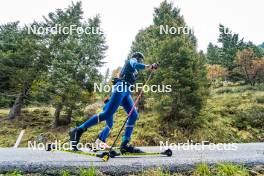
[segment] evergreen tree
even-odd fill
[[[12,102],[12,107],[9,113],[9,119],[13,119],[20,114],[24,101],[28,96],[30,92],[32,84],[39,79],[43,74],[47,74],[48,68],[50,64],[50,59],[48,50],[46,46],[45,40],[41,37],[37,35],[28,33],[27,27],[20,28],[18,22],[15,22],[0,26],[0,54],[1,76],[1,80],[4,80],[0,87],[2,92],[6,95],[12,94],[16,96],[13,103]],[[38,25],[36,22],[34,25]]]
[[[221,23],[219,26],[219,30],[220,34],[218,40],[218,41],[222,46],[221,62],[220,64],[225,67],[231,70],[236,67],[235,66],[234,61],[236,54],[239,50],[243,49],[244,45],[243,39],[240,40],[238,34],[233,34],[231,30],[223,25]]]
[[[102,60],[104,57],[104,52],[107,48],[105,44],[105,38],[101,30],[100,32],[90,34],[74,32],[71,34],[57,33],[59,34],[51,34],[47,36],[49,43],[49,49],[51,53],[52,61],[52,66],[50,70],[49,80],[49,91],[53,93],[54,104],[56,109],[54,116],[54,127],[64,123],[65,120],[61,120],[60,117],[61,112],[64,108],[67,117],[65,123],[70,123],[73,110],[86,103],[91,95],[94,81],[100,81],[102,77],[99,72],[98,68],[103,64]],[[65,10],[57,9],[55,13],[49,13],[48,17],[45,18],[44,26],[51,27],[58,25],[65,27],[70,27],[71,25],[75,25],[84,29],[89,28],[100,29],[100,20],[99,15],[86,21],[82,21],[82,16],[83,12],[81,8],[81,3],[78,2],[70,6]]]
[[[107,72],[105,72],[103,84],[107,84],[107,83],[109,80],[110,75],[110,71],[108,67],[106,71]]]
[[[197,53],[196,38],[192,33],[187,34],[160,34],[160,26],[168,25],[172,27],[182,27],[186,26],[183,16],[180,15],[180,10],[173,7],[173,4],[165,1],[160,4],[160,7],[154,10],[154,24],[139,32],[131,48],[131,51],[142,50],[146,56],[145,62],[150,63],[154,62],[159,63],[158,69],[154,74],[150,83],[160,85],[172,85],[172,91],[165,93],[153,93],[151,96],[157,100],[156,107],[163,125],[164,124],[168,124],[175,129],[176,125],[191,129],[199,123],[200,119],[198,117],[200,109],[204,106],[207,93],[207,84],[205,62],[205,57],[203,53]]]
[[[218,46],[214,45],[210,42],[208,46],[206,55],[207,63],[210,64],[217,64],[221,65],[222,61],[221,60],[221,50]]]

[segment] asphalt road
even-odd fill
[[[141,171],[148,168],[159,167],[165,168],[167,170],[176,171],[185,170],[193,167],[198,163],[204,162],[209,164],[213,164],[219,162],[227,162],[238,163],[248,165],[264,164],[264,143],[250,143],[246,144],[230,144],[223,150],[223,145],[217,145],[218,149],[214,148],[209,149],[209,146],[207,146],[196,148],[187,147],[173,148],[173,157],[159,156],[124,156],[111,159],[107,162],[104,162],[99,158],[64,152],[57,151],[53,152],[47,152],[43,150],[36,150],[25,148],[0,148],[0,173],[2,173],[16,169],[26,172],[33,173],[47,173],[52,174],[60,172],[60,170],[65,169],[75,172],[80,168],[93,166],[105,173],[110,174],[120,174],[140,172]],[[141,147],[145,151],[152,151],[159,152],[161,147]]]

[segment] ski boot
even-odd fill
[[[78,147],[77,146],[79,142],[80,138],[84,131],[82,131],[84,130],[78,127],[75,128],[71,129],[69,133],[71,146],[73,151],[78,151]]]
[[[132,145],[128,144],[128,141],[124,141],[124,143],[123,141],[120,147],[120,150],[121,154],[130,153],[145,153],[143,151],[138,148],[137,148]]]

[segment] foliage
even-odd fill
[[[23,173],[21,171],[17,170],[15,170],[15,171],[7,173],[6,176],[23,176]]]
[[[219,26],[219,30],[220,34],[218,40],[218,42],[222,45],[221,50],[222,50],[221,55],[221,64],[229,70],[231,70],[235,67],[234,63],[234,59],[238,50],[242,49],[244,45],[243,39],[241,40],[239,39],[239,35],[235,33],[233,34],[231,30],[223,25],[221,23]]]
[[[219,176],[232,176],[236,175],[243,176],[249,176],[249,171],[245,168],[241,166],[233,164],[225,163],[218,163],[217,165],[210,169],[207,164],[201,164],[197,165],[194,174],[196,176],[214,176],[212,175]]]
[[[212,176],[212,174],[210,170],[210,169],[207,164],[198,164],[196,167],[194,174],[196,176]]]
[[[138,50],[142,51],[146,57],[145,62],[150,63],[156,62],[160,64],[152,79],[150,84],[163,85],[171,85],[172,91],[168,93],[157,93],[148,96],[156,97],[154,98],[161,100],[156,102],[156,108],[161,117],[162,124],[170,123],[173,128],[177,125],[187,128],[193,128],[195,123],[195,118],[204,104],[207,90],[206,70],[204,66],[205,58],[203,54],[196,52],[196,39],[192,33],[187,35],[183,34],[174,35],[170,34],[160,34],[160,26],[164,26],[167,25],[177,27],[186,26],[183,16],[180,15],[180,10],[173,7],[173,4],[165,1],[160,4],[160,7],[154,10],[154,18],[153,20],[154,24],[139,32],[135,39],[131,48],[131,53]],[[149,72],[141,75],[145,79]]]
[[[264,56],[264,51],[259,47],[254,44],[250,41],[248,42],[244,42],[243,39],[239,39],[239,35],[235,33],[233,33],[230,29],[225,26],[221,24],[219,26],[219,31],[220,33],[218,38],[218,42],[221,46],[214,45],[211,43],[209,43],[206,56],[208,65],[209,64],[216,64],[220,65],[225,68],[227,68],[229,72],[228,76],[228,80],[235,81],[239,81],[245,79],[243,75],[239,72],[237,68],[237,64],[235,63],[235,59],[237,55],[237,53],[243,50],[244,49],[249,49],[253,51],[254,55],[258,58],[260,58]]]
[[[249,82],[253,87],[255,84],[259,77],[260,78],[264,76],[264,58],[260,59],[257,59],[252,49],[245,49],[243,50],[238,52],[235,59],[235,62],[238,67],[240,72],[245,76],[246,82]]]
[[[53,103],[56,108],[55,115],[55,126],[60,125],[60,114],[63,109],[63,107],[66,112],[69,123],[74,109],[79,109],[81,108],[92,99],[92,91],[93,83],[102,79],[97,68],[103,65],[102,60],[104,56],[104,52],[107,48],[105,44],[105,39],[103,34],[100,30],[97,34],[91,34],[79,33],[75,32],[71,34],[51,34],[47,36],[52,59],[52,66],[49,73],[46,89],[48,93],[52,95]],[[71,25],[75,25],[84,29],[89,27],[92,28],[96,28],[100,29],[100,20],[99,15],[86,21],[82,21],[82,16],[83,12],[81,8],[81,3],[77,2],[64,11],[59,9],[54,13],[49,13],[48,17],[45,17],[45,23],[42,25],[50,27],[57,25],[70,27]]]
[[[220,48],[216,45],[214,45],[210,42],[207,48],[207,50],[206,59],[208,64],[212,65],[217,64],[215,65],[220,65],[222,64],[222,60],[220,59],[222,59],[221,55],[222,53],[222,49]]]
[[[1,96],[4,99],[9,100],[9,104],[13,105],[12,112],[11,110],[8,117],[12,119],[19,115],[22,107],[25,100],[28,96],[29,92],[34,81],[41,79],[41,75],[42,76],[47,73],[48,67],[51,63],[51,58],[50,60],[48,49],[46,46],[46,42],[42,37],[28,32],[26,26],[20,27],[18,22],[11,23],[0,25],[0,73],[1,71],[0,82],[1,82],[0,89]],[[38,25],[36,22],[31,25]]]
[[[70,171],[64,170],[63,170],[60,172],[60,176],[69,176],[72,175],[68,172]]]
[[[93,166],[87,169],[80,169],[80,176],[96,176],[96,170]]]
[[[220,66],[221,65],[215,65],[217,64],[211,65],[207,64],[206,66],[207,70],[207,79],[211,81],[211,82],[221,78],[221,79],[225,78],[228,74],[228,73],[227,69]]]
[[[219,163],[218,165],[217,163],[216,170],[216,175],[219,176],[225,175],[228,176],[238,175],[241,176],[249,176],[249,173],[247,169],[242,166],[231,164],[226,163],[226,164]]]
[[[92,90],[94,82],[102,80],[98,69],[103,63],[104,53],[107,48],[104,35],[100,29],[100,16],[96,16],[85,21],[82,20],[83,13],[80,2],[76,2],[64,10],[58,9],[54,12],[49,13],[47,17],[44,17],[44,22],[39,23],[35,22],[22,28],[20,27],[18,22],[5,24],[0,26],[0,68],[1,74],[0,78],[1,82],[0,89],[0,103],[3,106],[13,105],[9,115],[10,119],[14,118],[18,115],[20,115],[21,109],[24,104],[53,104],[56,108],[55,115],[55,126],[59,125],[60,115],[63,110],[67,115],[68,122],[70,122],[73,110],[83,107],[83,103],[88,103],[93,97]],[[68,33],[59,32],[55,33],[39,33],[29,32],[28,28],[33,27],[51,28],[55,26],[60,26],[61,28],[75,26],[84,29],[99,29],[96,33],[89,34],[76,32]]]

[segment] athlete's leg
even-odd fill
[[[138,117],[138,113],[135,107],[134,108],[131,114],[128,119],[127,123],[126,124],[125,131],[124,135],[122,139],[122,142],[124,142],[128,143],[130,141],[131,137],[134,127],[136,121]],[[132,95],[128,95],[124,97],[122,103],[123,108],[124,108],[127,113],[128,114],[131,110],[134,104],[133,100],[131,96]]]
[[[106,142],[106,140],[109,135],[110,131],[113,126],[113,116],[112,116],[106,119],[106,125],[104,129],[103,129],[99,135],[99,139],[104,142]]]
[[[84,131],[88,128],[89,128],[94,125],[97,124],[102,121],[106,120],[107,118],[111,118],[118,108],[121,103],[123,99],[126,94],[125,92],[114,91],[111,96],[108,103],[107,102],[107,106],[98,116],[97,114],[92,116],[92,117],[82,124],[79,128],[83,129]]]
[[[94,125],[99,123],[99,122],[108,119],[106,118],[111,118],[118,108],[126,94],[126,92],[125,92],[114,90],[106,108],[98,115],[94,115],[80,126],[73,129],[69,132],[71,144],[72,144],[72,149],[74,150],[78,150],[77,147],[78,144],[81,136],[83,133],[85,131],[90,127]]]
[[[128,118],[128,120],[126,124],[126,127],[124,135],[122,139],[122,142],[120,148],[120,152],[123,153],[140,153],[144,152],[140,150],[140,149],[128,144],[131,138],[131,137],[134,127],[136,121],[138,116],[137,110],[134,108],[131,114]],[[130,95],[129,95],[123,98],[122,105],[127,113],[129,113],[133,107],[134,103]]]

